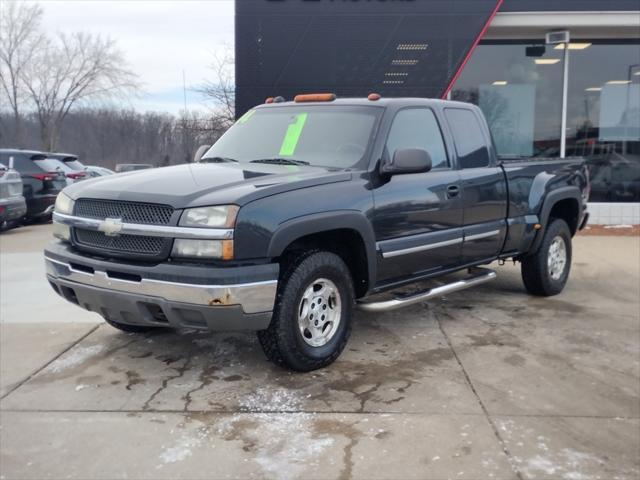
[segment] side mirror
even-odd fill
[[[193,159],[194,163],[198,163],[206,152],[208,151],[211,146],[212,145],[201,145],[196,151]]]
[[[400,149],[395,151],[391,162],[382,165],[380,172],[391,175],[417,173],[421,173],[428,172],[432,167],[432,163],[430,155],[426,150],[414,148],[408,148],[406,149]]]

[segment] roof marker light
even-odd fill
[[[370,101],[376,101],[380,99],[381,97],[381,95],[377,93],[370,93],[367,98]]]
[[[268,97],[265,101],[264,103],[266,104],[270,104],[274,102],[274,98],[272,97]]]
[[[319,93],[317,94],[299,94],[294,97],[294,102],[298,103],[309,102],[328,102],[336,100],[336,95],[332,93]]]

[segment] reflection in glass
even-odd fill
[[[567,155],[580,155],[587,157],[590,167],[592,185],[591,202],[640,202],[640,42],[623,42],[593,41],[589,47],[579,51],[572,51],[569,66],[569,78],[567,124]]]
[[[475,103],[483,110],[494,138],[498,155],[504,157],[559,157],[562,89],[562,52],[544,44],[487,42],[478,46],[453,88],[451,99]]]

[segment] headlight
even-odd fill
[[[203,258],[214,258],[228,260],[233,258],[233,240],[203,240],[181,239],[175,239],[172,251],[172,257]]]
[[[238,207],[234,205],[228,205],[226,206],[219,206],[203,207],[187,209],[182,213],[179,223],[180,226],[193,227],[228,228],[233,228],[238,210]]]
[[[70,215],[73,211],[74,201],[67,195],[62,192],[60,192],[57,196],[54,209],[58,213]]]
[[[70,197],[62,192],[60,192],[57,196],[54,209],[57,213],[70,215],[73,212],[74,202]],[[53,226],[53,235],[54,237],[64,241],[70,241],[70,228],[67,226],[54,221]]]

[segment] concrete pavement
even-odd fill
[[[296,478],[547,479],[640,479],[640,238],[578,237],[575,242],[573,271],[568,287],[562,295],[544,300],[525,294],[516,266],[497,267],[498,281],[432,302],[385,314],[357,314],[351,339],[342,357],[332,366],[310,374],[292,374],[267,363],[253,334],[207,334],[191,331],[160,331],[145,335],[125,335],[100,322],[98,317],[58,299],[44,280],[40,249],[49,238],[50,226],[33,226],[0,236],[0,478]]]

